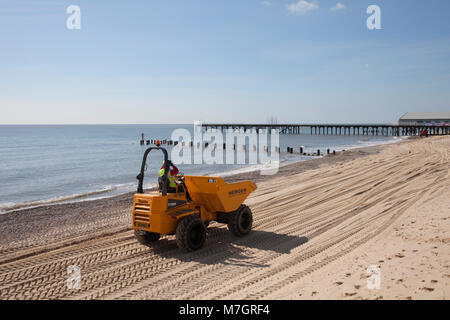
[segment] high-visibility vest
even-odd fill
[[[175,182],[174,176],[171,175],[170,170],[169,171],[168,175],[169,183],[169,187],[172,188],[176,188],[177,186]],[[163,176],[165,171],[163,167],[159,172],[159,176]]]

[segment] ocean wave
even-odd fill
[[[31,208],[40,206],[47,205],[57,204],[65,202],[70,202],[81,199],[112,192],[117,190],[118,186],[113,186],[111,187],[107,187],[100,190],[93,191],[66,196],[63,196],[42,200],[20,203],[7,203],[0,205],[0,213],[6,213],[12,211]]]

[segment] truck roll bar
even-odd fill
[[[138,181],[139,181],[137,189],[137,193],[144,193],[143,187],[144,173],[148,154],[153,150],[160,150],[163,152],[164,156],[164,174],[162,177],[162,189],[161,191],[163,196],[167,195],[168,185],[169,187],[168,173],[170,169],[169,163],[168,160],[168,154],[166,149],[161,147],[149,147],[145,152],[143,158],[140,172],[137,176]]]

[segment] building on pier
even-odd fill
[[[450,126],[450,112],[408,112],[401,117],[398,121],[399,125],[426,126]]]

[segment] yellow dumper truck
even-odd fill
[[[244,236],[250,232],[253,220],[252,213],[249,207],[242,204],[249,194],[257,188],[253,182],[245,181],[227,184],[221,177],[193,176],[185,176],[179,173],[175,177],[176,188],[169,188],[169,180],[168,176],[171,163],[166,149],[158,146],[149,148],[145,151],[140,172],[137,178],[139,182],[132,209],[132,224],[137,240],[141,243],[147,245],[157,240],[163,235],[176,235],[176,242],[179,247],[188,251],[197,250],[203,246],[206,236],[206,228],[211,221],[227,224],[230,231],[237,236]],[[152,192],[144,192],[143,187],[144,174],[148,155],[153,150],[161,150],[164,155],[164,174],[159,178],[157,190]]]

